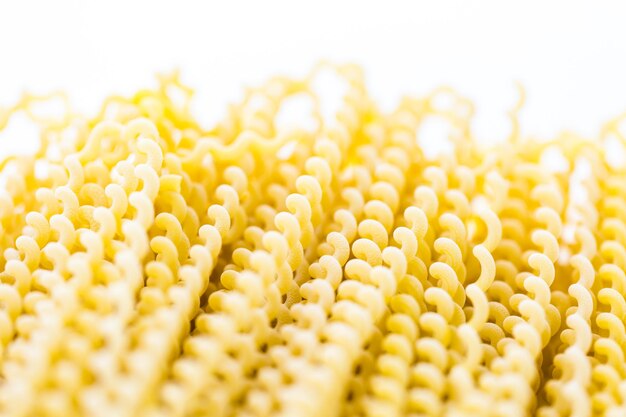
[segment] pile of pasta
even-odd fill
[[[191,112],[192,91],[175,74],[161,77],[157,88],[105,100],[97,117],[89,118],[67,110],[53,117],[37,113],[37,106],[51,97],[26,96],[12,108],[0,110],[0,125],[5,126],[17,112],[27,114],[40,128],[40,145],[35,152],[5,158],[0,168],[0,415],[13,417],[341,416],[541,416],[626,416],[626,162],[613,157],[626,141],[615,118],[593,141],[568,133],[549,141],[520,138],[516,107],[511,113],[513,130],[508,140],[487,147],[472,135],[473,104],[450,89],[441,88],[423,97],[404,97],[393,111],[383,112],[368,94],[359,67],[320,65],[301,79],[275,77],[259,88],[248,89],[241,103],[230,107],[228,115],[211,130],[204,130]],[[346,87],[336,112],[325,116],[315,82],[320,73],[333,73]],[[296,95],[311,102],[310,125],[284,126],[277,122],[283,105]],[[448,149],[431,156],[419,128],[433,116],[446,121]]]

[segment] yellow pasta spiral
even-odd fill
[[[405,97],[392,112],[382,112],[368,93],[358,66],[320,64],[302,79],[277,77],[252,90],[211,130],[204,129],[191,112],[192,90],[181,83],[177,73],[159,78],[159,88],[106,99],[96,117],[87,118],[68,109],[59,118],[41,117],[33,108],[59,96],[25,96],[16,106],[0,110],[1,129],[16,113],[25,112],[40,129],[40,146],[34,153],[4,157],[0,170],[0,417],[354,416],[487,417],[626,416],[626,161],[609,154],[626,146],[619,117],[606,125],[598,139],[584,139],[568,133],[548,142],[521,138],[517,116],[524,96],[511,113],[512,133],[505,142],[488,147],[471,135],[472,103],[447,87],[422,97]],[[444,119],[449,128],[448,149],[432,156],[419,128],[432,116]],[[339,107],[328,112],[324,94],[315,88],[319,75],[335,75],[347,88]],[[290,100],[298,97],[312,104],[307,120],[288,126],[279,121]],[[550,153],[567,162],[560,168],[550,161]]]

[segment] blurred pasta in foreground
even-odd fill
[[[40,99],[28,95],[13,108],[0,112],[0,125],[5,125],[16,112],[26,112],[41,129],[39,149],[32,154],[8,157],[1,164],[0,215],[0,416],[18,417],[330,416],[612,416],[626,416],[626,161],[615,157],[624,147],[619,118],[605,125],[600,138],[589,140],[570,134],[546,142],[520,138],[515,109],[511,114],[513,132],[506,142],[487,148],[471,136],[472,103],[446,88],[423,97],[403,99],[394,111],[382,112],[367,94],[359,67],[323,65],[303,79],[273,78],[260,88],[249,89],[242,103],[231,107],[228,116],[212,130],[204,131],[190,112],[191,91],[174,75],[160,78],[160,88],[107,99],[95,119],[67,112],[58,117],[43,117],[34,110]],[[347,86],[341,105],[332,117],[324,117],[313,84],[321,72],[335,73]],[[282,127],[277,121],[283,102],[298,95],[311,102],[312,127]],[[423,122],[432,117],[444,118],[449,129],[448,150],[431,156],[418,132]]]

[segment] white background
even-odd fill
[[[521,116],[523,134],[549,137],[565,129],[595,136],[602,122],[626,110],[626,3],[615,1],[391,1],[370,2],[364,1],[226,1],[214,2],[188,1],[0,1],[0,106],[13,104],[23,90],[40,93],[61,89],[68,91],[75,107],[93,113],[101,99],[112,93],[130,94],[138,88],[155,85],[154,73],[181,68],[184,80],[198,90],[198,112],[208,124],[224,114],[225,104],[239,99],[245,86],[258,84],[272,74],[303,75],[320,58],[363,65],[372,94],[389,109],[403,93],[423,94],[440,85],[450,84],[477,103],[476,135],[488,139],[504,137],[509,129],[506,114],[516,100],[514,81],[521,81],[527,89],[527,102]]]

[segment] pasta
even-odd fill
[[[106,99],[96,117],[88,118],[72,112],[63,96],[26,96],[12,108],[0,109],[0,129],[22,111],[40,128],[40,147],[30,154],[6,156],[0,166],[0,415],[13,417],[108,416],[182,417],[187,416],[400,416],[491,417],[626,416],[626,160],[614,157],[626,148],[621,116],[607,124],[598,139],[590,140],[568,133],[548,141],[521,138],[517,116],[524,96],[511,112],[512,132],[507,141],[487,148],[471,134],[473,103],[445,87],[423,97],[404,98],[393,112],[382,112],[368,95],[359,67],[321,63],[302,79],[274,78],[260,88],[252,88],[211,131],[203,128],[191,112],[192,90],[181,83],[177,73],[159,78],[159,88]],[[322,74],[333,74],[347,86],[341,106],[329,115],[315,83]],[[425,120],[442,118],[449,130],[448,149],[432,156],[420,133]],[[308,122],[285,127],[278,120],[289,99],[299,97],[312,104]],[[58,118],[38,114],[37,107],[60,97],[66,107]]]

